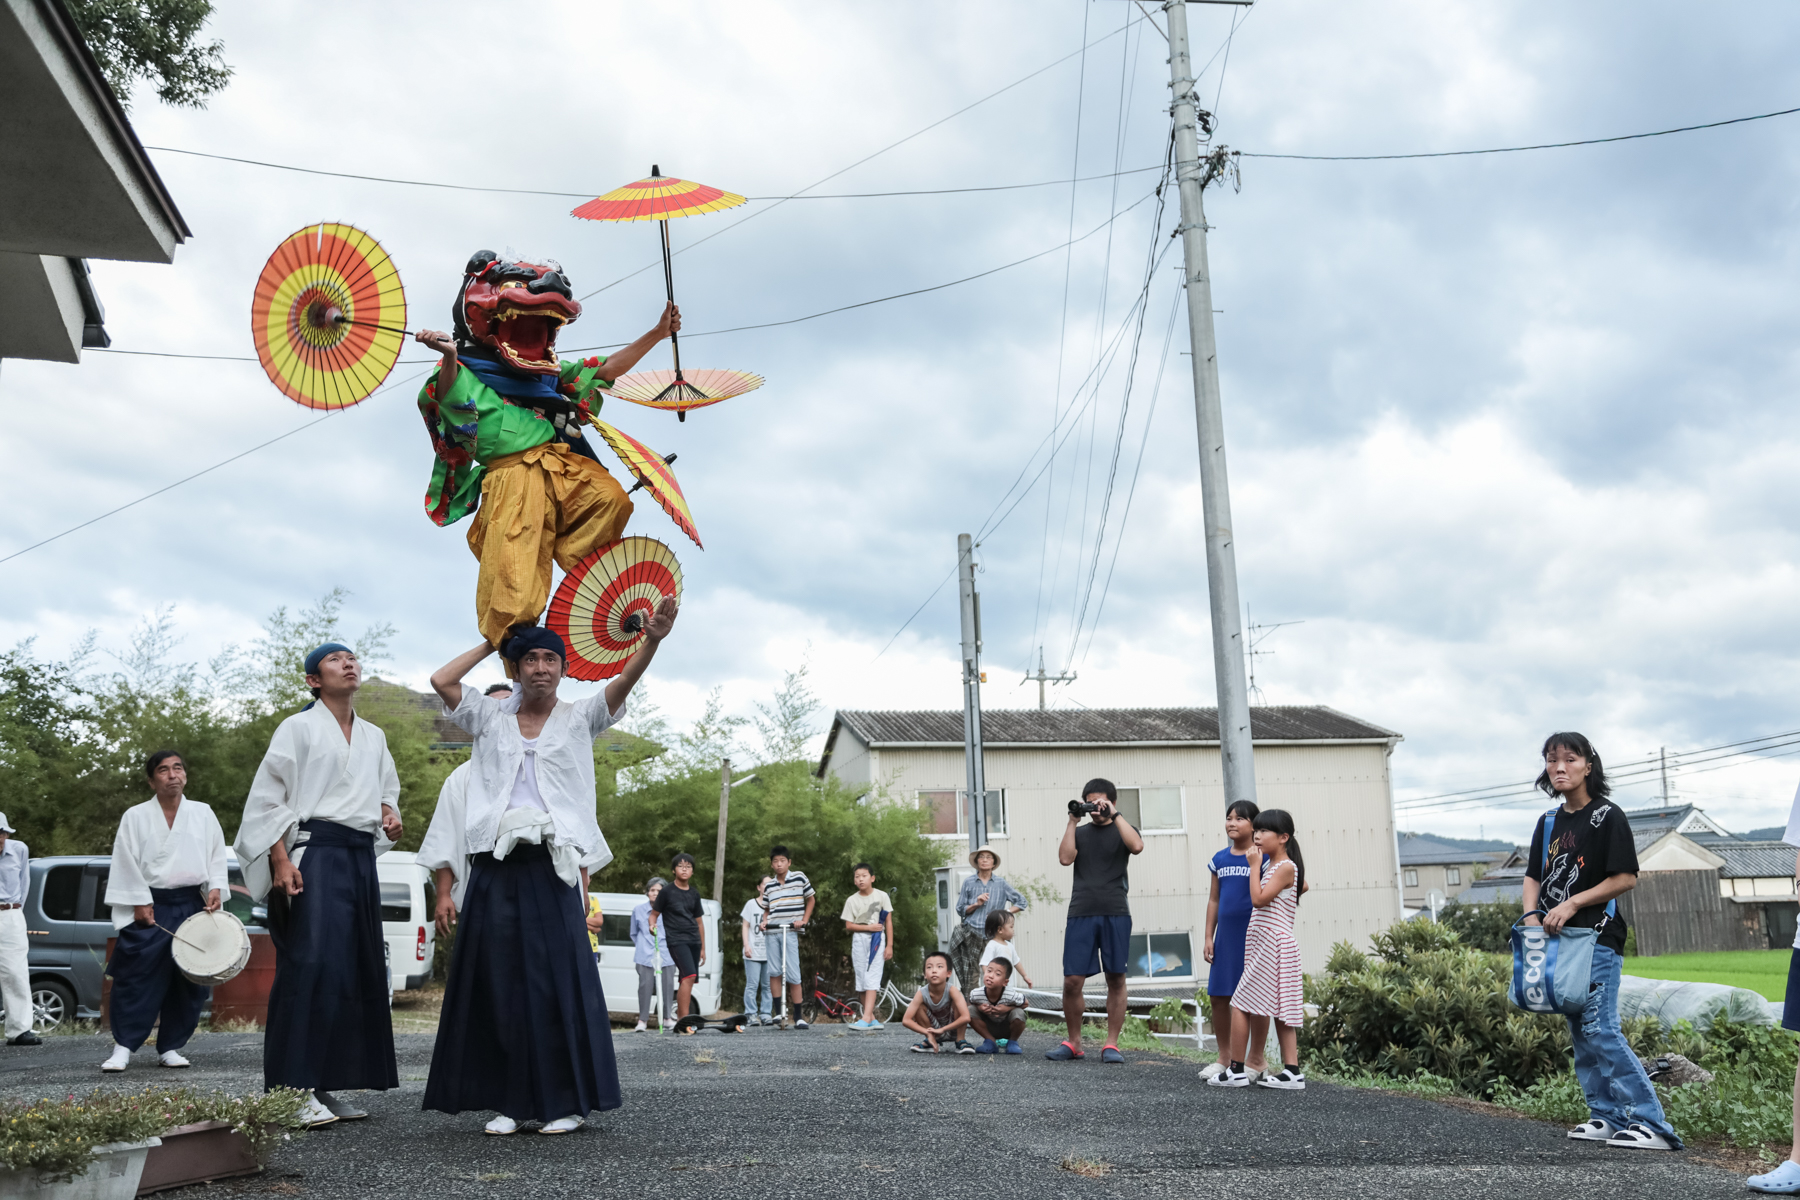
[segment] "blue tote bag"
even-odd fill
[[[1554,936],[1541,926],[1526,926],[1524,916],[1543,916],[1547,910],[1537,909],[1523,915],[1511,932],[1513,971],[1509,999],[1514,1006],[1529,1012],[1575,1016],[1585,1009],[1590,987],[1593,954],[1597,941],[1597,929],[1566,927]],[[1544,871],[1549,869],[1551,832],[1557,809],[1553,808],[1543,819]],[[1607,902],[1607,917],[1616,913],[1616,901]]]

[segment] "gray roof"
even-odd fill
[[[1661,808],[1627,811],[1625,814],[1635,834],[1653,832],[1660,835],[1673,829],[1694,810],[1694,805],[1680,805]]]
[[[983,710],[982,719],[985,746],[1049,743],[1083,745],[1138,743],[1218,744],[1217,708],[1170,708],[1027,710]],[[1257,741],[1388,741],[1401,735],[1323,706],[1276,706],[1251,709],[1252,737]],[[870,746],[923,745],[963,745],[963,713],[959,710],[891,711],[838,711],[835,718]]]
[[[1398,840],[1399,859],[1403,866],[1450,864],[1473,864],[1499,861],[1507,857],[1507,852],[1479,851],[1457,846],[1424,836],[1401,834]]]
[[[1718,870],[1721,878],[1789,877],[1793,875],[1796,863],[1796,848],[1780,841],[1729,841],[1718,840],[1707,843],[1707,849],[1725,859],[1725,864]]]

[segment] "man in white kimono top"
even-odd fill
[[[523,1120],[542,1121],[541,1133],[565,1133],[580,1127],[589,1112],[617,1107],[620,1097],[605,1001],[588,947],[585,900],[589,875],[613,859],[597,824],[593,741],[624,715],[626,699],[674,624],[676,605],[665,598],[648,623],[643,641],[602,693],[571,702],[557,696],[567,656],[560,636],[539,626],[514,627],[501,650],[517,667],[518,684],[504,700],[482,695],[459,681],[493,650],[486,641],[440,669],[431,680],[451,719],[475,737],[471,761],[448,780],[416,861],[437,873],[437,921],[446,932],[462,909],[423,1107],[452,1114],[470,1109],[500,1112],[484,1132],[511,1135]]]
[[[132,1053],[143,1045],[160,1016],[156,1047],[162,1067],[186,1068],[190,1061],[179,1052],[192,1036],[211,990],[187,979],[173,962],[174,935],[184,921],[200,911],[218,911],[229,889],[227,853],[220,825],[209,805],[187,799],[183,793],[187,779],[184,761],[176,750],[160,750],[147,757],[145,769],[155,795],[123,813],[113,847],[105,896],[117,935],[107,973],[114,979],[109,1008],[115,1046],[102,1071],[125,1071]]]
[[[397,806],[401,786],[382,729],[354,715],[353,700],[362,678],[355,654],[342,644],[326,643],[307,656],[306,681],[317,699],[279,725],[251,786],[235,847],[252,899],[268,896],[269,923],[278,958],[264,1043],[266,1087],[291,1086],[314,1093],[307,1115],[310,1125],[368,1115],[330,1094],[341,1089],[390,1089],[398,1086],[389,1007],[391,983],[384,955],[376,861],[403,833]]]

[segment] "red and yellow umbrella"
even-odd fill
[[[630,491],[646,488],[681,530],[703,549],[702,543],[683,493],[670,466],[676,456],[660,456],[617,428],[590,416],[590,421],[629,471],[639,481]]]
[[[252,307],[252,334],[258,357],[270,379],[286,396],[309,408],[330,410],[347,407],[363,400],[390,375],[405,340],[406,303],[397,268],[378,242],[363,230],[343,224],[322,223],[297,231],[277,247],[257,280]]]
[[[655,220],[661,223],[661,240],[668,302],[673,305],[672,260],[668,228],[669,219],[718,211],[746,203],[747,197],[693,181],[661,176],[659,166],[653,165],[651,177],[624,185],[575,208],[571,214],[582,219],[612,222]],[[672,378],[649,399],[627,396],[639,403],[676,411],[680,420],[685,421],[686,411],[741,394],[763,384],[762,378],[746,372],[727,372],[739,386],[735,391],[715,393],[683,375],[677,334],[670,334],[674,366]]]
[[[677,560],[666,545],[652,538],[630,536],[596,549],[563,578],[547,610],[546,625],[563,639],[568,652],[565,673],[576,680],[602,680],[617,675],[645,635],[647,624],[663,597],[680,597],[683,577]]]

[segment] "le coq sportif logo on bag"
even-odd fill
[[[1521,931],[1522,952],[1521,959],[1521,1008],[1551,1010],[1546,985],[1546,970],[1549,958],[1548,938],[1541,926],[1527,927]]]

